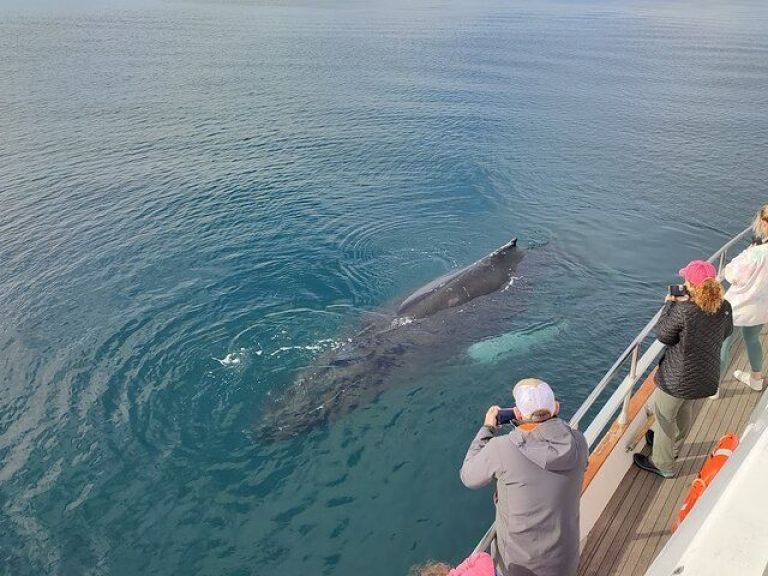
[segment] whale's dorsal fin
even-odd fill
[[[514,237],[508,242],[500,247],[494,252],[491,254],[494,255],[494,256],[503,252],[509,249],[517,246],[518,237]]]

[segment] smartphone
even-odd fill
[[[515,418],[514,410],[511,408],[503,408],[498,411],[497,417],[497,425],[502,426],[500,425],[506,424],[512,422]]]
[[[687,291],[684,285],[669,285],[669,295],[676,297],[682,297],[687,295]]]

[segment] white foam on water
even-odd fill
[[[249,351],[245,348],[241,348],[237,351],[228,353],[223,358],[211,357],[222,366],[228,368],[236,367],[244,363],[247,356],[251,354],[256,357],[266,356],[267,357],[274,357],[292,351],[313,352],[313,353],[325,350],[335,350],[352,341],[352,339],[339,340],[327,338],[329,339],[320,339],[313,343],[305,345],[296,345],[282,346],[268,353],[258,343],[259,349]],[[282,331],[271,338],[272,340],[287,333],[286,331]]]
[[[505,291],[512,287],[516,281],[521,279],[524,277],[520,276],[512,276],[507,284],[502,290],[503,293]]]
[[[395,328],[413,323],[415,318],[407,317],[399,317],[392,320],[391,325],[390,323],[391,328]]]
[[[229,353],[222,359],[217,358],[211,357],[222,365],[226,367],[238,365],[242,362],[242,355],[235,353]]]
[[[305,351],[316,352],[329,349],[331,350],[335,350],[346,344],[347,342],[351,342],[351,338],[346,341],[341,341],[333,339],[321,339],[312,344],[306,345],[282,346],[269,353],[269,357],[274,357],[286,352],[295,351]]]
[[[236,352],[232,352],[228,353],[225,357],[221,359],[214,357],[211,358],[215,360],[225,367],[231,367],[236,366],[241,364],[245,357],[246,348],[241,348]],[[260,350],[257,355],[261,353]]]

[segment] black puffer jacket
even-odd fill
[[[733,331],[732,309],[726,300],[715,314],[708,314],[690,301],[667,302],[656,328],[658,341],[668,345],[656,375],[656,385],[665,392],[677,398],[692,399],[707,397],[717,393],[720,371],[720,352],[723,342]]]

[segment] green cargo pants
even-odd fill
[[[654,394],[654,408],[656,421],[653,428],[654,432],[653,447],[651,458],[655,466],[661,470],[675,472],[675,461],[687,435],[692,425],[692,412],[695,401],[674,397],[657,388]]]

